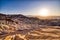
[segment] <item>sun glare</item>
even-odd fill
[[[42,9],[39,11],[39,15],[42,16],[48,16],[49,14],[48,13],[48,9]]]

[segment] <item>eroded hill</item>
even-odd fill
[[[45,19],[39,19],[35,17],[28,17],[20,14],[16,15],[10,15],[0,14],[0,40],[24,40],[35,39],[33,40],[38,39],[51,39],[49,40],[54,39],[60,39],[60,19],[49,19],[51,20]]]

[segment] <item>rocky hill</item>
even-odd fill
[[[0,16],[0,32],[7,32],[5,33],[14,32],[16,30],[21,30],[28,29],[32,29],[34,25],[35,26],[36,24],[39,25],[37,24],[39,20],[38,18],[31,18],[21,15],[22,14],[16,15],[10,15],[0,14],[1,18]],[[36,20],[36,21],[35,22],[35,20]]]

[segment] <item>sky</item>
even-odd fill
[[[49,13],[49,15],[56,16],[60,16],[60,1],[58,0],[0,0],[0,13],[7,14],[17,14],[30,15],[39,15],[39,11],[44,8],[48,9]]]

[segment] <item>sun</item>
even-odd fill
[[[40,10],[39,13],[40,16],[48,16],[49,14],[48,13],[48,9],[44,8]]]

